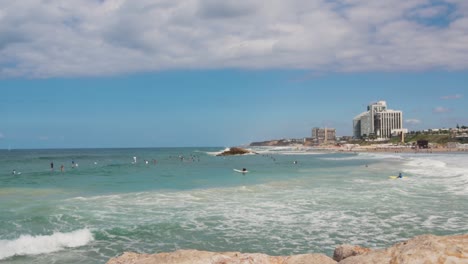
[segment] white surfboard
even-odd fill
[[[241,173],[247,173],[250,171],[244,170],[232,169],[236,172]]]

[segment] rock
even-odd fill
[[[264,254],[252,253],[226,252],[222,253],[192,250],[180,250],[169,253],[147,254],[140,254],[127,252],[120,256],[109,260],[106,264],[338,264],[440,264],[468,264],[468,235],[443,236],[423,235],[404,242],[399,243],[387,249],[373,250],[357,246],[345,245],[338,247],[335,251],[334,256],[335,260],[321,254],[309,254],[289,256],[269,256]]]
[[[246,149],[241,148],[237,147],[233,147],[221,153],[216,156],[223,156],[236,155],[240,155],[252,153],[252,152]]]
[[[318,254],[304,254],[302,255],[297,255],[291,256],[286,258],[284,262],[280,262],[278,263],[285,264],[316,264],[314,263],[321,264],[334,264],[338,263],[326,255]]]
[[[399,243],[389,248],[380,250],[374,250],[364,254],[347,258],[339,262],[341,264],[353,264],[372,263],[379,264],[383,263],[400,264],[455,264],[468,264],[468,235],[446,236],[423,235],[401,243]]]
[[[336,264],[336,262],[327,256],[320,254],[311,254],[297,255],[288,257],[278,256],[269,256],[265,254],[261,254],[257,253],[251,254],[235,252],[227,252],[221,253],[191,250],[179,250],[171,253],[145,254],[140,254],[127,252],[120,256],[112,259],[107,262],[107,264]]]
[[[338,262],[346,258],[353,256],[361,255],[365,253],[367,253],[371,251],[371,249],[365,248],[359,246],[347,245],[342,245],[338,247],[337,247],[334,252],[333,259]]]

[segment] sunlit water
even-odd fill
[[[381,154],[327,153],[289,149],[259,149],[260,155],[217,157],[212,154],[222,148],[169,148],[162,149],[22,150],[0,151],[0,263],[104,263],[110,258],[127,251],[150,253],[187,249],[222,251],[258,252],[274,255],[286,255],[304,253],[323,253],[330,256],[336,246],[344,243],[376,248],[386,247],[402,240],[426,233],[441,235],[468,233],[468,155],[460,153],[448,154]],[[387,177],[402,172],[408,178],[393,180]],[[250,171],[245,175],[232,171],[246,167]],[[54,162],[54,172],[50,171],[50,162]],[[132,165],[133,157],[137,157],[137,163]],[[72,161],[79,165],[72,169]],[[65,172],[59,171],[63,163]]]

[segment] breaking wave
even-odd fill
[[[60,251],[66,248],[73,248],[83,246],[94,240],[92,233],[89,229],[82,229],[67,233],[56,232],[51,235],[30,236],[32,235],[22,235],[18,238],[14,240],[0,240],[0,260],[14,256],[35,255]]]

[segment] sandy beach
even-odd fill
[[[355,145],[346,145],[339,147],[334,146],[328,147],[321,147],[321,149],[328,150],[343,152],[363,152],[386,153],[449,153],[468,152],[468,148],[449,148],[445,147],[431,148],[422,149],[407,147],[398,146],[378,145],[363,146]]]

